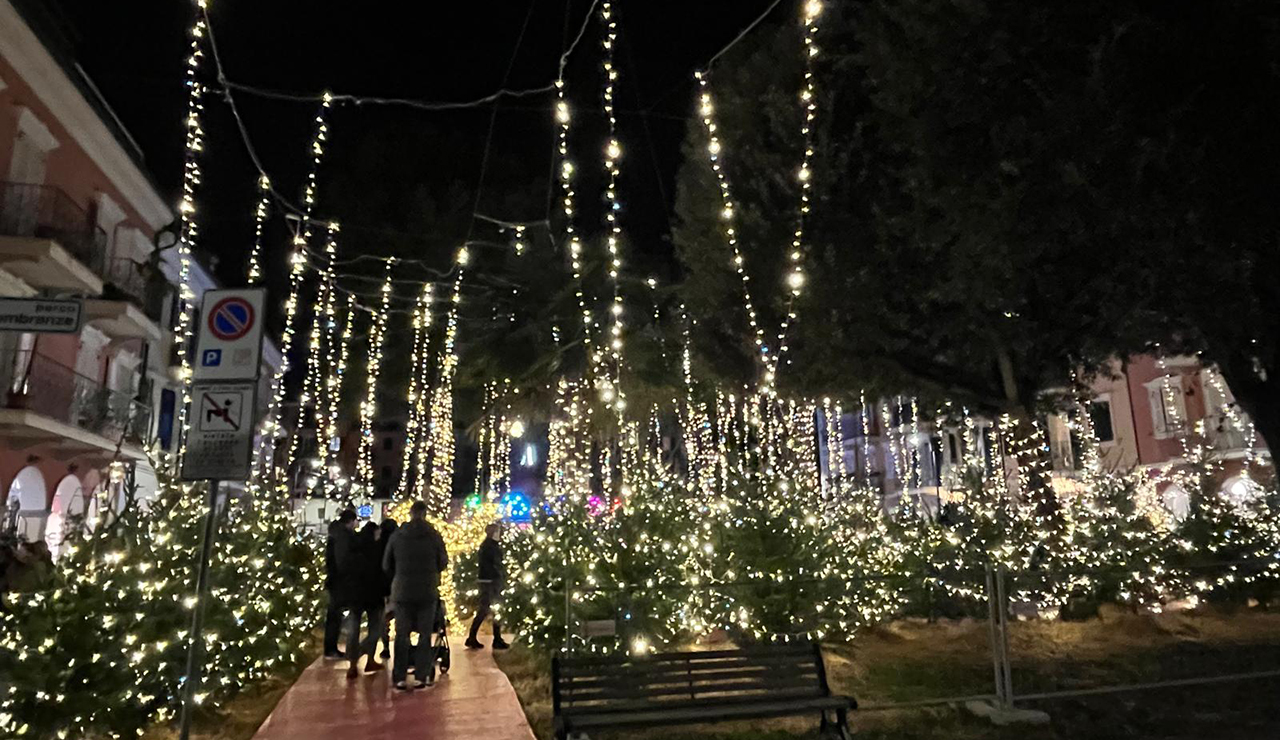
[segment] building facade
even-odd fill
[[[155,494],[157,483],[153,462],[176,447],[176,427],[181,389],[174,363],[179,264],[173,212],[147,174],[140,151],[72,57],[54,19],[36,2],[0,0],[0,298],[70,298],[82,303],[82,324],[75,334],[0,332],[0,494],[19,537],[57,541],[65,522],[102,504],[119,506],[126,495],[145,500]],[[192,287],[197,296],[216,285],[210,273],[197,262],[192,265]],[[279,353],[268,343],[264,356],[269,366],[279,366]]]
[[[1255,433],[1219,373],[1192,357],[1160,357],[1144,355],[1114,364],[1091,384],[1092,398],[1087,408],[1102,468],[1111,471],[1145,470],[1153,479],[1183,467],[1197,453],[1213,460],[1223,472],[1221,491],[1238,499],[1249,487],[1249,462],[1257,469],[1273,469],[1270,453]],[[820,412],[818,423],[820,462],[825,482],[844,475],[884,491],[886,507],[893,509],[906,497],[933,511],[949,493],[962,487],[961,474],[973,464],[983,465],[988,474],[1003,474],[1014,489],[1017,471],[1000,446],[993,419],[974,416],[964,425],[923,420],[908,398],[877,400],[866,409],[842,414],[839,426]],[[1038,420],[1048,446],[1055,486],[1067,491],[1084,467],[1084,448],[1078,427],[1066,414],[1049,414]],[[1188,495],[1169,479],[1159,491],[1167,508],[1176,516],[1184,515],[1189,504]]]

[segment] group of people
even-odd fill
[[[444,629],[444,612],[439,593],[440,578],[449,561],[443,537],[426,519],[427,505],[419,500],[410,507],[410,520],[402,526],[385,519],[380,525],[368,522],[357,532],[357,512],[347,509],[329,527],[326,548],[326,587],[329,597],[324,634],[324,657],[348,660],[347,678],[358,678],[360,658],[367,657],[363,671],[371,674],[384,668],[375,655],[380,639],[383,644],[382,659],[389,658],[389,634],[393,619],[395,630],[392,682],[397,690],[424,689],[434,684],[435,635]],[[479,553],[480,605],[465,645],[472,650],[484,647],[477,638],[479,628],[501,596],[504,575],[500,542],[501,525],[491,524]],[[494,649],[505,649],[497,619],[493,619]],[[345,654],[338,648],[345,615],[347,633]],[[409,666],[414,667],[414,685],[408,685]],[[411,646],[410,634],[418,634],[417,647]],[[362,622],[366,625],[364,640],[360,639]]]

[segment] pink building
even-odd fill
[[[172,447],[175,412],[180,388],[172,361],[178,263],[173,234],[174,215],[142,166],[140,151],[80,68],[69,59],[66,44],[40,2],[0,0],[0,298],[69,298],[82,302],[83,322],[75,334],[0,332],[0,501],[5,504],[4,532],[16,526],[19,537],[48,539],[55,547],[68,517],[88,512],[95,504],[118,505],[126,490],[145,500],[157,490],[151,457]],[[195,263],[191,283],[197,296],[215,284],[206,270]],[[279,356],[268,342],[267,362],[278,366]]]

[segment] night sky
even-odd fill
[[[558,57],[584,20],[591,0],[547,0],[453,3],[316,3],[210,0],[211,22],[228,78],[236,83],[308,95],[322,92],[444,101],[472,100],[498,90],[509,65],[508,89],[540,87],[554,80]],[[469,218],[402,218],[406,200],[428,193],[438,210],[471,212],[493,105],[443,113],[403,107],[343,104],[330,115],[330,143],[316,216],[343,221],[345,257],[357,252],[409,255],[443,267],[467,230]],[[769,6],[772,0],[617,2],[620,139],[626,149],[621,187],[630,266],[639,275],[676,276],[667,229],[680,144],[692,105],[692,73]],[[193,9],[190,3],[155,0],[122,3],[58,0],[73,31],[76,56],[141,146],[155,180],[173,203],[180,182],[185,91],[181,84]],[[201,78],[213,89],[206,98],[204,184],[199,196],[202,245],[218,256],[220,277],[231,285],[240,280],[251,237],[256,176],[216,81],[213,58],[206,58]],[[541,219],[547,211],[548,178],[553,151],[552,93],[500,100],[478,212],[510,221]],[[316,103],[269,99],[242,91],[234,93],[250,137],[279,191],[299,203]],[[599,26],[593,21],[568,66],[569,95],[575,111],[574,158],[585,173],[599,167],[604,122],[599,112]],[[268,259],[279,291],[288,236],[278,216],[268,233]],[[589,234],[599,197],[589,176],[578,188]],[[769,14],[769,23],[787,21],[792,4],[782,3]],[[492,228],[477,224],[473,237],[496,238]]]

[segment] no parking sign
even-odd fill
[[[193,360],[195,381],[251,380],[258,376],[262,347],[262,327],[264,319],[265,288],[209,290],[205,292],[198,326],[199,338]]]

